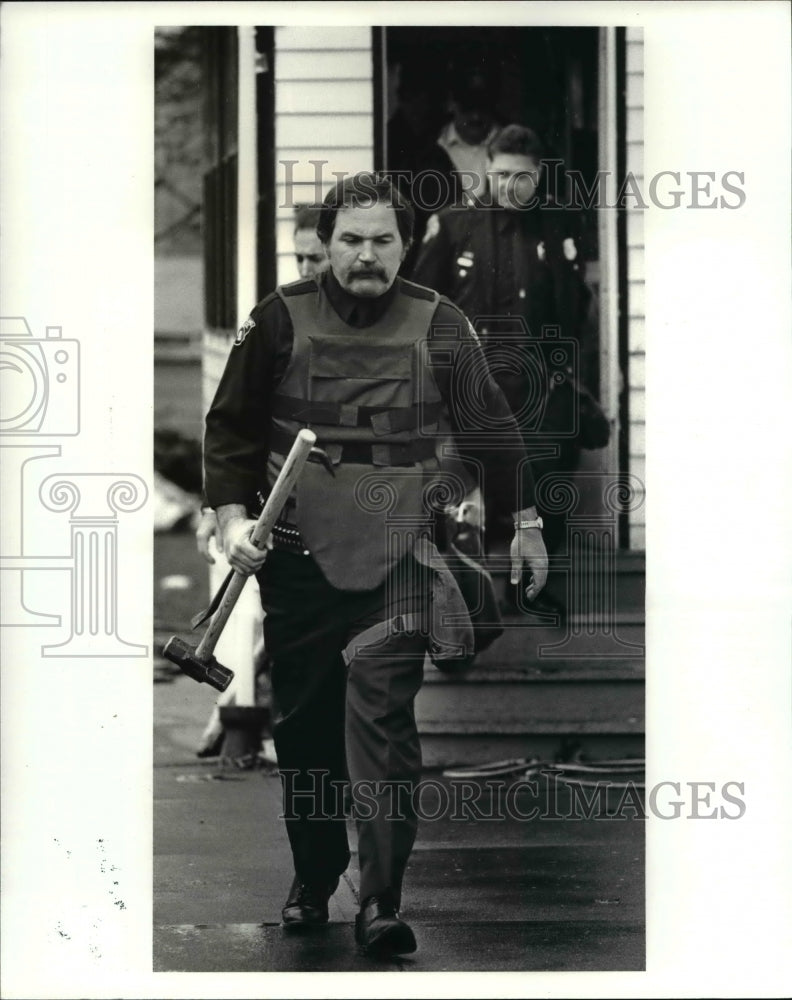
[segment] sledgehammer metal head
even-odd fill
[[[178,666],[187,675],[199,682],[208,684],[221,692],[226,691],[234,676],[234,672],[220,664],[212,654],[206,661],[197,656],[196,648],[175,635],[166,644],[163,650],[163,655]]]

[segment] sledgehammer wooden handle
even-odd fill
[[[302,429],[298,434],[251,534],[251,542],[259,548],[263,547],[316,441],[316,435],[308,429]],[[247,575],[235,571],[219,606],[212,617],[204,636],[196,649],[196,657],[202,661],[208,661],[212,654],[227,621],[248,579]]]

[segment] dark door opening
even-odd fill
[[[412,27],[375,28],[374,45],[376,77],[382,90],[375,100],[375,161],[381,169],[420,172],[441,131],[449,125],[453,90],[470,77],[486,79],[496,125],[519,124],[533,128],[544,144],[547,161],[560,161],[559,166],[544,171],[544,190],[559,201],[566,202],[565,171],[577,170],[587,187],[594,183],[598,169],[598,55],[599,35],[598,28]],[[594,206],[580,211],[580,253],[585,265],[586,281],[597,299],[599,288],[599,248],[597,210]],[[581,354],[581,376],[590,389],[599,394],[599,328],[597,311],[594,307]]]
[[[549,159],[563,160],[564,169],[578,170],[589,184],[595,178],[598,167],[598,28],[389,27],[382,29],[381,43],[374,48],[384,56],[382,100],[375,103],[382,108],[377,137],[377,160],[386,168],[393,168],[438,135],[450,116],[451,81],[482,73],[492,82],[496,120],[501,124],[518,123],[534,129],[545,143]],[[598,260],[595,218],[586,219],[584,254],[588,261]],[[563,180],[563,171],[546,173],[550,194],[561,195],[551,188]]]

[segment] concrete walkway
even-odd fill
[[[613,788],[593,808],[575,807],[567,785],[543,776],[532,786],[513,774],[492,780],[460,781],[429,772],[421,801],[422,823],[405,880],[402,915],[415,930],[419,948],[416,954],[382,962],[357,954],[352,925],[357,908],[357,854],[331,902],[329,926],[295,938],[279,928],[280,912],[292,879],[290,852],[281,819],[281,784],[276,772],[241,769],[195,758],[199,737],[214,700],[214,692],[182,675],[168,680],[164,671],[155,687],[154,971],[525,971],[640,970],[644,968],[644,823],[634,807],[637,793]],[[591,804],[594,788],[581,789]],[[354,825],[350,823],[350,844],[355,845]],[[542,818],[520,819],[533,811]]]

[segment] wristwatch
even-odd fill
[[[540,516],[533,520],[514,521],[514,526],[515,530],[527,528],[534,528],[543,529],[543,521]]]

